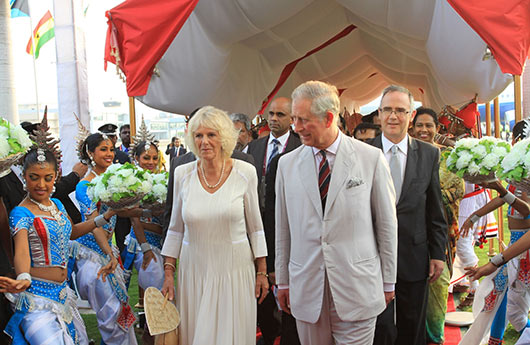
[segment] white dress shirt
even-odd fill
[[[337,137],[334,141],[329,147],[324,150],[326,152],[326,156],[329,165],[330,171],[333,171],[333,167],[336,156],[339,146],[341,139],[341,135],[337,135]],[[322,155],[318,153],[322,150],[314,147],[312,147],[313,152],[316,165],[316,169],[317,175],[318,177],[319,171],[319,167],[322,160]]]
[[[285,134],[277,138],[274,137],[272,133],[269,136],[267,147],[267,158],[265,162],[266,168],[268,167],[268,164],[275,145],[278,145],[272,142],[275,139],[279,141],[278,152],[278,154],[284,152],[289,136],[290,132],[288,130]]]

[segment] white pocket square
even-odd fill
[[[349,180],[348,181],[346,185],[346,189],[347,189],[351,188],[356,187],[364,183],[364,182],[361,178],[357,177],[355,177]]]

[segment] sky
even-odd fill
[[[88,1],[79,1],[74,2],[82,6],[82,11],[86,9],[86,14],[77,24],[85,34],[87,60],[89,99],[89,105],[92,112],[102,108],[102,100],[118,100],[127,103],[127,96],[125,86],[116,73],[115,65],[110,64],[106,73],[103,68],[104,46],[107,26],[106,22],[105,11],[110,9],[122,2],[122,0]],[[11,19],[12,40],[15,65],[16,95],[18,104],[31,104],[36,102],[35,85],[38,84],[38,97],[42,109],[44,104],[57,104],[57,77],[56,62],[55,39],[51,40],[41,48],[39,58],[35,60],[35,69],[32,56],[26,53],[26,46],[31,34],[29,17],[18,17]],[[33,28],[48,10],[53,14],[54,1],[50,0],[29,0]]]

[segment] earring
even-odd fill
[[[26,182],[24,179],[22,182],[23,186],[23,190],[27,192],[27,187]]]
[[[91,160],[91,165],[94,167],[96,167],[96,162],[93,160]]]
[[[54,194],[56,190],[56,186],[54,185],[52,189],[52,193],[50,194]]]

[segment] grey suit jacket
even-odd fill
[[[168,190],[165,209],[163,219],[163,233],[165,238],[171,217],[171,214],[173,199],[174,171],[178,166],[192,162],[196,160],[195,155],[191,152],[184,154],[184,155],[172,158],[170,162],[169,175],[168,186]],[[234,150],[231,157],[235,159],[242,160],[254,165],[254,161],[252,156],[242,152]]]
[[[342,321],[357,321],[376,316],[386,308],[383,283],[395,283],[397,262],[397,224],[395,204],[395,194],[388,164],[380,151],[355,139],[340,134],[341,140],[332,170],[325,211],[323,215],[318,184],[317,169],[312,148],[304,145],[280,157],[276,180],[276,280],[279,285],[288,285],[292,312],[296,319],[311,323],[317,322],[321,312],[326,275],[338,315]]]

